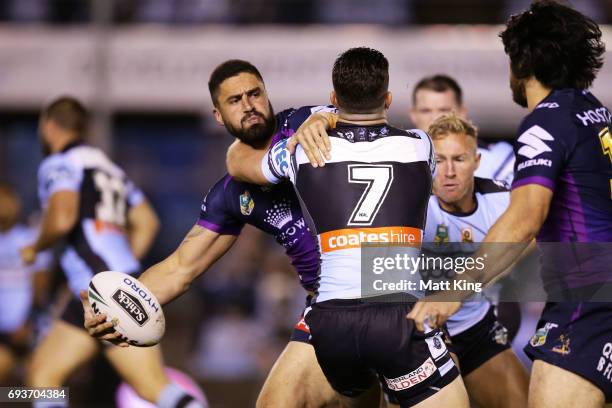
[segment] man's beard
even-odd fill
[[[516,78],[512,75],[510,79],[510,87],[512,91],[512,95],[513,101],[523,108],[527,108],[528,106],[525,89],[525,82]]]
[[[255,110],[242,118],[241,123],[243,123],[254,115],[261,117],[264,121],[264,123],[258,123],[253,125],[247,129],[241,128],[234,128],[231,124],[226,123],[227,130],[235,137],[244,143],[256,148],[260,148],[265,146],[273,135],[276,127],[276,120],[271,104],[269,108],[271,114],[267,118],[261,113]]]

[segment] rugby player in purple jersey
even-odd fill
[[[203,200],[198,220],[175,251],[164,260],[145,271],[139,279],[156,295],[161,304],[165,304],[187,291],[191,283],[227,252],[235,242],[244,224],[250,224],[274,236],[277,242],[284,246],[298,274],[301,284],[307,292],[313,293],[319,269],[319,259],[316,244],[306,225],[295,193],[291,184],[287,183],[268,188],[238,181],[227,175],[213,186]],[[215,108],[213,113],[216,121],[226,127],[233,136],[255,148],[267,148],[274,142],[293,135],[302,123],[315,112],[319,112],[307,124],[317,126],[317,121],[325,120],[324,112],[334,109],[324,106],[286,109],[275,116],[260,73],[251,63],[239,60],[230,60],[218,66],[210,77],[209,88]],[[312,346],[308,343],[309,333],[308,326],[300,319],[294,329],[290,340],[269,374],[257,402],[257,407],[280,407],[329,406],[337,403],[342,397],[333,390],[326,380],[317,362]],[[125,346],[104,315],[94,316],[87,302],[86,295],[82,295],[86,320],[85,325],[93,336]]]

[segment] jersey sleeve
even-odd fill
[[[212,187],[204,198],[201,206],[200,213],[197,224],[205,228],[223,235],[239,235],[245,223],[237,217],[233,215],[231,209],[228,204],[228,194],[231,194],[226,187],[231,180],[230,176],[226,176]]]
[[[292,156],[286,146],[289,139],[285,139],[278,142],[271,147],[268,152],[263,158],[261,162],[261,170],[268,181],[273,184],[277,184],[286,179],[295,179],[291,176],[294,174],[292,167]]]
[[[433,143],[430,136],[422,130],[418,129],[409,129],[408,132],[415,133],[422,139],[425,144],[426,154],[428,158],[428,163],[432,176],[432,178],[435,177],[436,165],[435,152]]]
[[[541,185],[554,191],[555,183],[569,156],[575,144],[576,136],[576,126],[567,119],[570,115],[564,114],[562,110],[543,110],[537,109],[524,120],[519,129],[519,135],[515,142],[514,150],[516,158],[514,170],[515,170],[514,180],[512,184],[512,189],[529,184],[536,184]]]
[[[432,195],[428,201],[427,214],[426,220],[423,237],[423,243],[433,242],[436,232],[436,227],[439,223],[439,220],[437,218],[435,208],[438,204],[437,204],[433,195]]]
[[[39,188],[39,197],[44,205],[51,195],[59,191],[79,191],[83,177],[82,169],[61,156],[55,156],[47,159],[41,164],[38,174]]]
[[[313,114],[319,112],[324,112],[337,113],[337,109],[332,105],[319,105],[317,106],[303,106],[299,108],[291,108],[283,111],[276,115],[278,126],[278,130],[273,138],[273,144],[283,139],[291,137],[308,118]]]

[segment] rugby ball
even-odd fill
[[[131,345],[143,347],[155,345],[160,341],[165,331],[165,318],[160,304],[153,294],[138,280],[134,277],[123,273],[112,271],[97,273],[89,283],[88,294],[90,305],[95,314],[105,314],[108,321],[112,321],[115,325],[114,329],[121,334],[124,341]]]

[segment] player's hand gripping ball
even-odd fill
[[[91,307],[96,315],[103,314],[107,316],[106,321],[113,322],[115,330],[121,334],[123,340],[132,346],[153,346],[160,341],[165,331],[165,318],[160,304],[153,294],[137,279],[129,275],[119,272],[109,271],[96,274],[90,282],[88,289],[88,297]]]

